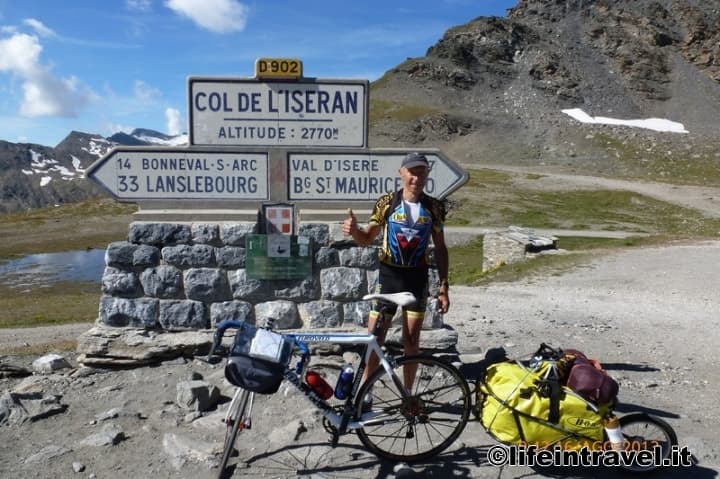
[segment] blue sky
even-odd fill
[[[409,57],[423,56],[450,26],[461,25],[479,16],[503,16],[518,0],[434,0],[345,2],[334,0],[125,0],[0,0],[0,140],[55,146],[72,130],[105,135],[145,127],[172,135],[187,131],[187,76],[253,77],[255,59],[263,57],[297,58],[303,62],[304,76],[322,78],[360,78],[372,81]]]

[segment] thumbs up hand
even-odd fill
[[[343,222],[342,227],[342,231],[344,235],[348,236],[352,236],[357,230],[357,221],[352,209],[348,208],[347,212],[348,216]]]

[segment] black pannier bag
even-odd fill
[[[284,377],[284,373],[291,356],[292,344],[281,335],[274,332],[247,324],[242,328],[238,329],[225,368],[225,375],[228,381],[234,385],[250,391],[262,394],[272,394],[277,391]]]

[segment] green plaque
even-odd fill
[[[306,236],[302,236],[275,234],[266,235],[256,234],[246,236],[246,277],[252,279],[268,279],[272,280],[285,279],[302,279],[311,277],[313,256],[312,239]]]

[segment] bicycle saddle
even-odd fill
[[[417,301],[415,297],[412,293],[408,292],[398,292],[400,293],[377,294],[369,294],[364,296],[362,300],[370,300],[375,299],[390,302],[402,307],[409,306]]]

